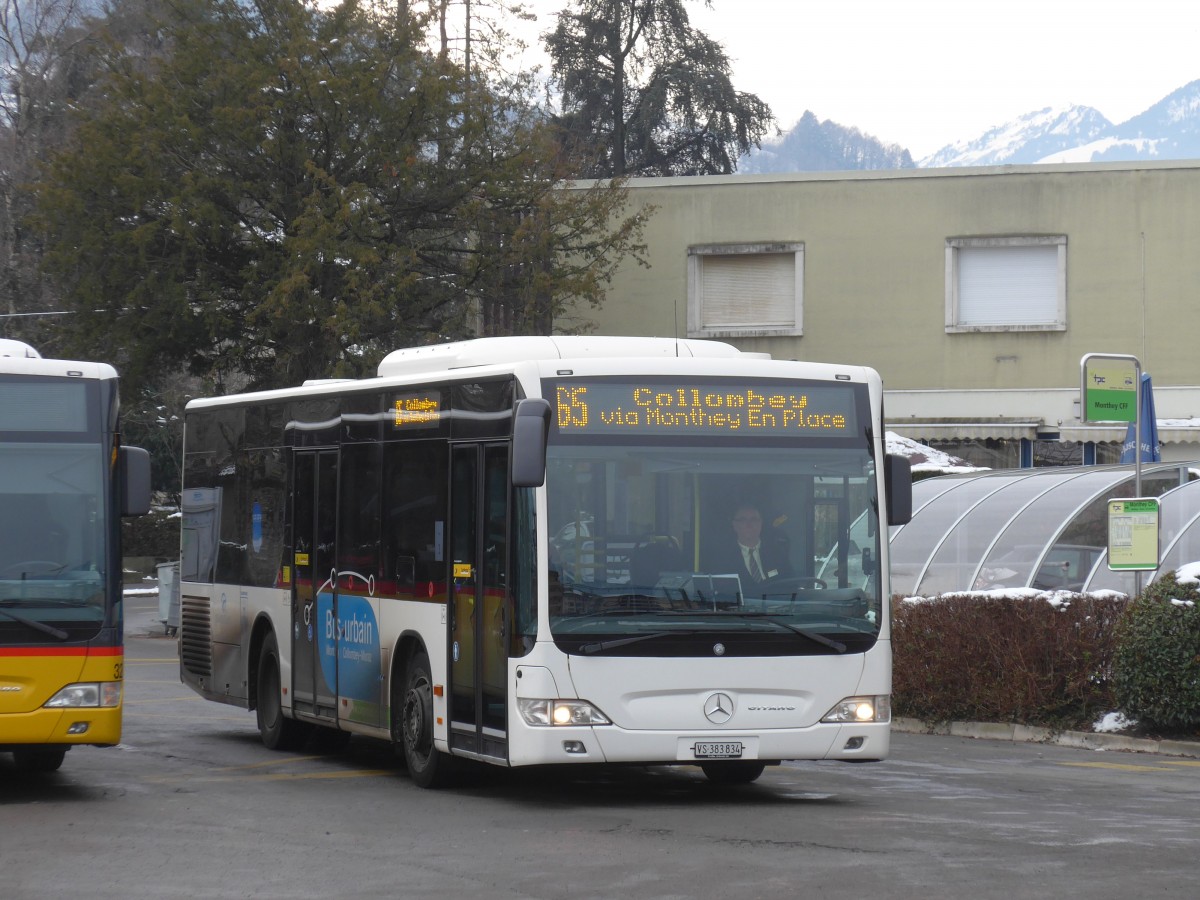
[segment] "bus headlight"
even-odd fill
[[[70,708],[93,707],[115,708],[121,704],[121,682],[100,682],[98,683],[77,683],[66,686],[60,690],[43,705],[47,708]]]
[[[559,726],[608,725],[612,722],[599,710],[590,703],[580,700],[548,699],[526,699],[522,698],[517,700],[518,709],[526,723],[532,726]]]
[[[885,723],[891,720],[890,695],[878,695],[876,696],[859,696],[843,699],[821,718],[821,722],[850,724],[859,723]]]

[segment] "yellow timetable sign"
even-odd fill
[[[1109,542],[1108,565],[1111,570],[1153,570],[1159,567],[1160,541],[1160,529],[1159,502],[1157,498],[1134,498],[1123,500],[1110,500],[1108,505],[1109,519]]]

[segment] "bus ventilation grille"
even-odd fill
[[[210,603],[208,598],[184,596],[181,600],[181,624],[180,651],[182,664],[185,670],[197,676],[211,677],[212,672]]]

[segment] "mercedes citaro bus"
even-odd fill
[[[616,764],[694,765],[716,782],[752,782],[766,766],[793,759],[879,760],[889,751],[891,670],[887,527],[908,517],[912,488],[907,460],[885,455],[880,377],[867,367],[774,361],[716,342],[606,337],[493,338],[395,351],[382,361],[376,377],[192,401],[186,411],[181,590],[181,677],[204,697],[257,711],[257,725],[268,748],[297,748],[317,727],[393,741],[420,786],[442,783],[458,757],[505,766]],[[730,558],[733,511],[748,500],[762,511],[761,535],[777,561],[761,582],[742,576]]]

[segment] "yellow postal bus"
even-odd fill
[[[0,340],[0,752],[12,752],[19,767],[37,771],[56,771],[69,748],[77,744],[115,745],[121,738],[123,663],[122,579],[120,540],[120,516],[146,513],[150,497],[149,456],[143,449],[119,446],[117,374],[111,366],[99,363],[41,359],[33,349],[16,341]]]

